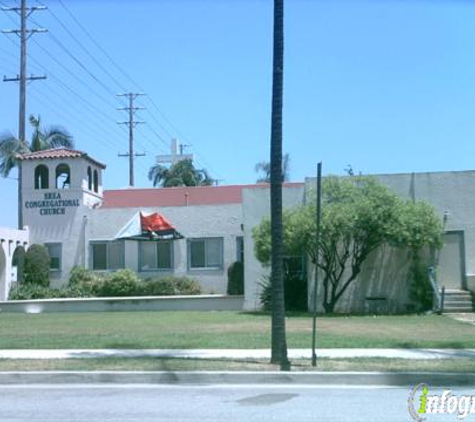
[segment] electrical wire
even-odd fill
[[[121,68],[117,63],[97,41],[66,6],[62,0],[58,0],[61,5],[69,16],[85,34],[88,38],[104,55],[117,70],[137,88],[141,91],[146,91]],[[151,97],[147,96],[148,99],[152,105],[160,115],[168,124],[174,132],[178,134],[180,138],[192,145],[192,144],[187,141],[185,137],[181,132],[162,111]],[[155,115],[148,111],[152,118],[170,138],[174,138],[171,134],[158,120]],[[196,146],[193,145],[196,154],[199,158],[201,155],[197,150]],[[154,131],[155,134],[161,141],[166,143],[161,136],[160,136]],[[211,170],[216,173],[209,165],[205,165]],[[202,158],[199,160],[206,164],[205,160]],[[168,143],[166,147],[169,147]]]

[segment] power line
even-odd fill
[[[67,7],[62,0],[58,0],[61,5],[69,16],[84,33],[88,38],[105,56],[119,72],[141,91],[144,91],[142,87],[127,74],[107,52],[96,40]],[[187,141],[185,137],[163,112],[161,110],[153,99],[148,96],[149,101],[161,116],[178,136],[180,138]],[[155,122],[162,128],[169,138],[174,138],[171,134],[158,120],[153,113],[147,110],[147,111]],[[153,131],[156,136],[168,147],[168,143],[164,141],[162,137]],[[199,158],[201,156],[195,147],[195,151]],[[205,163],[207,168],[212,169],[209,165]],[[204,162],[206,160],[202,159],[200,160]]]
[[[131,77],[121,68],[107,52],[96,40],[89,32],[80,22],[66,6],[62,0],[58,1],[70,17],[79,27],[86,35],[89,39],[107,58],[122,74],[126,78],[141,91],[143,91]]]
[[[112,95],[114,95],[114,92],[107,86],[94,74],[74,55],[70,52],[70,50],[62,44],[57,37],[50,33],[49,34],[49,35],[58,46],[72,59],[95,81],[107,92]]]
[[[80,78],[73,72],[72,72],[70,68],[66,66],[61,62],[45,48],[38,43],[34,39],[33,41],[37,46],[55,62],[59,66],[64,70],[77,81],[82,85],[88,89],[94,96],[98,98],[112,108],[114,103],[106,99],[95,90],[88,85],[84,80]]]
[[[65,121],[71,121],[71,117],[70,114],[63,112],[63,107],[60,106],[56,100],[43,92],[39,92],[40,88],[34,88],[38,96],[34,95],[35,100],[47,106],[55,105],[55,114],[62,116]],[[86,116],[79,120],[83,121],[82,122],[81,127],[82,130],[87,130],[97,138],[99,142],[106,144],[107,147],[111,149],[115,149],[115,145],[113,143],[109,143],[104,136],[98,129],[91,125],[89,120]],[[75,114],[76,119],[83,116],[82,115],[79,108],[75,107],[79,112],[78,114]],[[45,103],[44,99],[49,100]],[[71,104],[68,105],[71,107]]]
[[[47,10],[60,25],[69,35],[93,61],[104,73],[118,85],[122,90],[126,90],[122,84],[93,56],[90,52],[78,39],[69,29],[57,16],[51,9]],[[37,3],[42,4],[41,1]]]

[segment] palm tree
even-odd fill
[[[262,172],[262,176],[257,179],[256,183],[270,183],[270,161],[261,161],[255,165],[255,172]],[[282,181],[287,183],[290,179],[290,157],[288,153],[283,155],[282,162]]]
[[[0,137],[0,175],[7,178],[13,168],[18,166],[19,162],[18,158],[22,155],[32,152],[61,147],[74,148],[74,144],[72,136],[63,128],[56,126],[51,126],[45,130],[41,128],[41,120],[39,116],[37,118],[32,115],[29,118],[30,123],[33,127],[32,137],[30,143],[19,139],[11,134],[7,134]]]
[[[283,102],[283,76],[284,54],[284,0],[274,0],[274,10],[273,81],[272,104],[271,133],[270,160],[270,187],[271,227],[271,273],[272,295],[272,339],[271,362],[280,364],[281,370],[290,370],[290,364],[287,353],[285,318],[283,252],[282,196],[282,124]]]
[[[59,147],[74,148],[74,144],[72,136],[64,129],[57,126],[53,126],[44,130],[40,127],[41,121],[40,117],[35,118],[32,114],[29,119],[34,130],[30,144],[24,140],[19,139],[13,135],[8,133],[0,137],[0,175],[7,178],[12,169],[18,167],[18,228],[23,229],[22,212],[22,195],[21,164],[19,157],[29,153]]]
[[[151,167],[148,174],[148,178],[152,181],[154,186],[166,187],[183,186],[207,186],[212,185],[213,179],[208,174],[206,170],[200,170],[195,168],[191,159],[185,159],[177,162],[169,168],[159,164],[157,164]]]

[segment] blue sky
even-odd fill
[[[33,13],[29,24],[50,29],[48,34],[35,34],[29,42],[29,73],[49,75],[47,80],[30,83],[28,89],[27,114],[41,115],[44,125],[62,125],[74,135],[76,147],[107,164],[104,183],[106,190],[128,186],[127,160],[116,155],[127,151],[128,136],[126,128],[115,123],[126,119],[125,113],[115,109],[125,105],[115,93],[144,92],[148,96],[137,98],[136,105],[146,107],[137,118],[147,122],[136,129],[136,150],[148,154],[136,160],[136,187],[151,187],[146,175],[157,154],[167,153],[170,140],[176,136],[195,156],[197,167],[205,168],[222,184],[254,183],[257,177],[253,166],[269,157],[272,45],[272,2],[268,0],[100,0],[29,0],[30,5],[44,4],[50,9]],[[458,170],[475,169],[475,3],[469,1],[415,0],[286,0],[285,24],[284,151],[290,154],[291,181],[300,181],[315,174],[317,161],[323,161],[324,174],[342,174],[349,163],[357,173],[383,173]],[[18,86],[13,82],[0,84],[0,132],[17,132]],[[11,179],[0,179],[0,226],[16,226],[16,173],[12,171]],[[0,75],[18,75],[18,42],[14,36],[0,34]],[[18,20],[16,14],[0,12],[0,28],[16,28]],[[18,0],[0,0],[0,6],[16,5]]]

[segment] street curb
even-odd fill
[[[423,383],[433,386],[453,387],[458,386],[475,386],[475,373],[444,373],[422,372],[397,373],[381,372],[245,372],[183,371],[174,372],[122,371],[47,371],[35,372],[0,372],[0,385],[63,384],[136,384],[181,385],[264,384],[292,385],[292,384],[320,386],[324,385],[359,386],[363,385],[380,386],[411,386]]]

